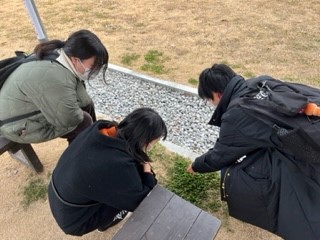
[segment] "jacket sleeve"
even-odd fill
[[[152,173],[142,173],[141,180],[142,178],[142,182],[143,184],[151,189],[157,184],[157,179],[156,179],[154,174]]]
[[[157,183],[156,179],[154,175],[150,173],[144,173],[137,169],[137,164],[134,162],[121,162],[123,163],[113,165],[109,173],[105,172],[98,184],[96,189],[92,189],[90,196],[93,200],[104,203],[109,206],[119,209],[131,211],[134,211],[140,203],[148,194]]]
[[[234,108],[224,114],[222,120],[219,137],[213,148],[208,151],[194,160],[192,167],[195,172],[199,172],[201,173],[217,171],[233,163],[242,157],[258,148],[274,146],[276,139],[274,139],[274,135],[270,127],[252,117],[247,115],[239,109]]]
[[[112,202],[110,205],[116,208],[130,211],[134,211],[138,206],[141,202],[148,194],[156,184],[156,180],[153,174],[148,173],[144,173],[138,177],[135,172],[130,172],[130,176],[126,175],[128,182],[126,182],[125,186],[121,184],[118,185],[118,191],[115,191],[112,197],[118,200]]]

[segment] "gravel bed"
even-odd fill
[[[166,140],[196,153],[201,154],[205,152],[213,146],[218,136],[219,128],[214,127],[207,124],[214,110],[214,108],[205,104],[199,97],[189,93],[153,83],[152,82],[143,80],[133,75],[112,70],[108,70],[107,75],[107,85],[98,77],[87,85],[87,90],[92,97],[98,112],[105,114],[108,118],[119,121],[130,112],[139,107],[150,107],[156,110],[162,117],[166,123],[168,130],[168,135]]]

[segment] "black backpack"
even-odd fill
[[[262,76],[247,80],[248,90],[238,98],[232,100],[228,108],[235,106],[242,108],[246,113],[271,127],[273,131],[277,134],[282,143],[279,147],[292,153],[299,159],[312,163],[320,163],[320,117],[316,116],[308,116],[303,112],[308,103],[320,104],[320,89],[313,88],[302,84],[290,83],[278,80],[268,76]]]
[[[26,53],[19,51],[17,51],[15,52],[16,56],[1,60],[0,63],[0,89],[1,89],[4,83],[11,73],[27,59],[28,55]]]

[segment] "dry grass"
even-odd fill
[[[254,0],[249,2],[242,0],[237,1],[231,0],[198,0],[158,1],[144,0],[140,1],[124,0],[120,1],[112,0],[67,0],[63,1],[53,0],[37,0],[36,3],[49,39],[57,38],[64,39],[72,32],[81,28],[87,28],[95,32],[102,40],[109,50],[111,63],[124,66],[121,62],[122,57],[128,54],[137,54],[142,56],[131,65],[130,69],[141,72],[141,67],[144,63],[143,55],[150,50],[156,50],[166,55],[165,67],[168,71],[158,77],[189,85],[188,79],[197,78],[202,69],[210,66],[215,62],[223,62],[231,65],[237,71],[247,77],[263,74],[268,74],[277,77],[316,85],[320,85],[320,69],[319,65],[320,47],[320,2],[316,0],[311,1],[285,0],[281,1],[273,0],[267,1]],[[17,49],[31,51],[37,42],[36,36],[22,2],[17,0],[1,2],[1,15],[3,20],[0,24],[0,57],[9,56]]]

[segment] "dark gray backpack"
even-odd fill
[[[17,51],[15,52],[16,56],[4,59],[0,61],[0,89],[1,89],[4,83],[11,73],[18,67],[23,63],[25,62],[28,57],[28,56],[25,52]]]
[[[315,88],[300,84],[284,82],[273,78],[269,76],[262,76],[247,80],[248,89],[243,95],[231,101],[228,108],[235,106],[242,108],[247,114],[252,116],[268,125],[277,134],[283,145],[278,147],[288,150],[298,158],[313,163],[320,163],[320,117],[311,117],[304,114],[304,107],[310,102],[320,105],[320,89]]]

